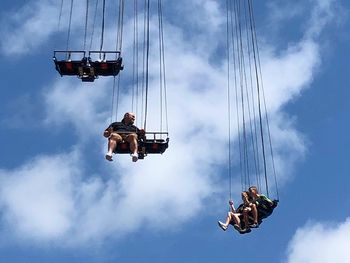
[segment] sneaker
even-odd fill
[[[219,227],[225,231],[227,230],[227,226],[225,224],[220,221],[218,221],[218,223]]]
[[[138,158],[138,154],[132,154],[131,157],[132,155],[132,160],[133,162],[137,162]]]
[[[258,228],[260,226],[256,223],[253,224],[249,226],[252,228]]]
[[[111,161],[113,161],[112,154],[107,153],[105,156],[106,160]]]
[[[244,229],[240,229],[239,232],[241,234],[243,234],[251,232],[251,229],[249,228],[242,228]]]

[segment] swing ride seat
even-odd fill
[[[120,56],[117,60],[97,61],[91,62],[91,65],[94,69],[95,75],[100,76],[115,76],[119,74],[120,70],[124,69],[123,68],[122,63],[122,59]]]
[[[259,205],[257,205],[258,217],[258,223],[259,227],[262,222],[262,220],[270,216],[273,212],[276,207],[277,207],[279,200],[272,200],[273,204],[272,205],[267,201],[263,200],[259,202]],[[254,219],[252,213],[253,212],[249,212],[248,217],[248,222],[249,226],[253,225],[254,223]],[[243,215],[242,214],[239,216],[240,220],[240,226],[242,229],[246,228],[243,217]],[[242,213],[242,210],[243,212],[243,204],[242,204],[237,208],[237,212]],[[241,232],[237,231],[241,234],[249,233],[250,231],[245,232]],[[230,224],[234,225],[234,222],[230,222]]]
[[[119,70],[123,70],[122,62],[122,58],[120,55],[120,51],[89,51],[89,58],[93,58],[95,53],[96,54],[98,55],[98,59],[93,61],[90,61],[91,66],[93,67],[96,75],[99,76],[116,76],[121,71]],[[113,56],[114,59],[108,59],[107,56]]]
[[[144,141],[141,142],[141,148],[144,148],[146,154],[163,154],[168,147],[169,138],[165,139],[167,140],[161,139],[155,139],[157,140],[148,139]]]
[[[54,55],[53,59],[55,64],[55,67],[61,76],[77,76],[84,82],[93,82],[97,77],[95,74],[94,69],[91,65],[91,59],[88,57],[86,57],[86,51],[54,51]],[[57,59],[57,54],[64,54],[67,59]],[[71,59],[73,55],[74,59]],[[76,59],[77,56],[80,59]]]
[[[120,52],[116,51],[89,51],[89,56],[86,57],[86,51],[54,51],[54,55],[53,59],[55,64],[55,67],[61,76],[77,76],[84,82],[93,82],[99,76],[116,76],[123,68],[122,63],[122,59],[120,56]],[[103,60],[92,61],[90,55],[94,53],[98,53],[103,56]],[[118,55],[118,58],[114,60],[106,60],[106,54],[111,53]],[[58,60],[56,55],[60,53],[65,54],[67,59],[62,60]],[[78,60],[72,60],[72,54],[75,58],[78,53],[82,59]]]
[[[150,133],[154,135],[154,139],[146,139],[146,138],[138,140],[138,159],[142,159],[149,154],[163,154],[166,150],[168,148],[169,142],[169,138],[165,139],[156,139],[155,136],[163,133],[152,132]],[[130,149],[130,144],[127,142],[123,141],[123,142],[117,144],[117,146],[115,150],[114,151],[115,154],[131,154]],[[149,132],[145,134],[149,134],[150,132]]]
[[[267,202],[269,201],[260,201],[258,207],[257,205],[258,217],[259,221],[268,217],[272,214],[274,209],[277,207],[279,200],[273,200],[273,205],[271,205]]]
[[[65,61],[58,61],[58,60],[54,58],[55,65],[56,69],[59,73],[61,76],[66,75],[72,76],[80,74],[79,73],[79,67],[81,67],[81,61],[73,61],[69,60]]]

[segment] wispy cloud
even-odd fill
[[[74,203],[71,197],[73,195],[74,175],[77,174],[78,167],[71,161],[76,158],[72,155],[70,156],[58,155],[49,157],[43,156],[39,156],[23,166],[11,171],[0,171],[1,185],[1,200],[2,214],[6,225],[10,227],[18,238],[39,240],[46,239],[48,240],[61,238],[71,228],[74,217]]]
[[[36,52],[40,46],[50,40],[54,33],[58,34],[61,31],[66,31],[68,27],[69,15],[69,10],[63,9],[60,19],[60,1],[48,0],[40,0],[38,1],[30,1],[18,10],[6,13],[2,16],[0,30],[3,37],[0,42],[0,47],[3,55],[16,56]],[[74,8],[74,14],[72,18],[71,28],[72,34],[76,34],[76,28],[83,28],[82,18],[83,12],[83,1],[75,1]],[[80,35],[84,30],[80,30],[77,35]]]

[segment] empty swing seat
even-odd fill
[[[81,61],[58,61],[54,59],[56,69],[59,73],[61,76],[66,75],[71,75],[69,76],[78,75],[79,73],[79,68],[81,65]]]
[[[116,76],[123,68],[122,63],[122,59],[120,56],[120,52],[114,51],[90,51],[88,58],[85,51],[54,51],[54,55],[53,59],[55,64],[55,67],[61,76],[76,76],[80,78],[83,82],[93,82],[99,76]],[[96,53],[103,55],[103,59],[92,61],[90,55]],[[117,59],[113,60],[106,60],[106,54],[108,54],[111,53],[118,55]],[[65,54],[66,58],[61,60],[57,59],[56,55],[61,53]],[[78,56],[83,58],[79,60],[72,59],[72,55],[75,59]]]
[[[169,139],[166,140],[162,139],[157,139],[155,140],[146,140],[142,142],[140,146],[145,149],[145,153],[148,154],[161,154],[165,152],[165,151],[168,147],[168,143]]]
[[[99,76],[115,76],[119,74],[120,70],[124,69],[123,68],[122,63],[122,59],[120,56],[117,60],[97,61],[91,62],[91,65],[94,69],[96,75]]]

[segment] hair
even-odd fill
[[[248,191],[244,191],[241,193],[242,197],[243,197],[244,193],[246,195],[247,199],[247,201],[250,201],[251,198]],[[242,199],[243,199],[243,198],[242,198]]]
[[[250,192],[254,189],[255,190],[257,194],[259,194],[258,190],[256,186],[252,186],[248,188],[249,192]]]

